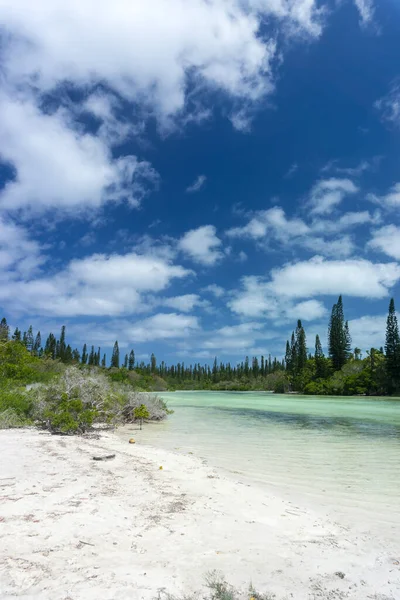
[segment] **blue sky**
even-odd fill
[[[313,348],[316,332],[325,340],[330,309],[341,292],[355,347],[382,346],[389,297],[400,298],[400,6],[394,1],[353,0],[324,3],[313,0],[133,0],[99,4],[93,0],[40,2],[0,0],[0,275],[0,306],[11,325],[32,326],[44,335],[66,324],[69,341],[79,347],[87,341],[108,351],[117,338],[123,351],[133,347],[140,358],[154,351],[160,361],[241,360],[247,354],[283,355],[285,342],[299,317],[305,325],[309,348]]]

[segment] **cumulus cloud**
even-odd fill
[[[396,79],[392,84],[390,90],[387,95],[381,98],[375,102],[375,108],[377,108],[381,115],[382,120],[392,125],[396,126],[400,126],[400,80]]]
[[[205,175],[199,175],[194,181],[191,185],[186,188],[186,192],[191,193],[198,192],[205,185],[206,179],[207,179]]]
[[[375,202],[388,209],[396,208],[400,207],[400,182],[394,184],[387,194],[380,196],[373,194],[368,194],[367,198],[372,202]]]
[[[282,208],[275,207],[265,211],[258,211],[254,217],[244,226],[229,229],[226,233],[229,237],[244,238],[248,238],[256,240],[262,239],[269,233],[271,233],[280,239],[287,239],[292,236],[300,236],[309,233],[309,227],[300,219],[295,218],[291,219],[287,218]]]
[[[45,114],[35,105],[32,99],[11,99],[3,94],[0,98],[0,136],[2,140],[0,158],[14,167],[16,171],[15,179],[6,183],[4,189],[0,191],[0,207],[10,210],[27,209],[31,212],[39,212],[54,207],[72,214],[80,214],[82,209],[97,208],[107,201],[117,201],[126,200],[136,207],[146,192],[146,187],[141,184],[146,180],[150,184],[157,179],[156,173],[147,162],[140,162],[133,156],[125,156],[114,160],[108,147],[99,137],[83,133],[72,126],[65,111],[60,110],[52,114]]]
[[[225,294],[225,289],[220,286],[216,284],[211,284],[201,289],[204,292],[208,292],[215,296],[216,298],[220,298],[221,297]]]
[[[92,0],[71,0],[66,11],[62,0],[44,0],[34,16],[29,0],[22,0],[16,4],[10,0],[3,0],[0,13],[2,23],[13,36],[8,57],[8,69],[14,79],[29,80],[35,76],[35,83],[43,90],[51,90],[61,81],[72,81],[81,86],[90,86],[97,82],[102,82],[128,100],[136,102],[139,96],[161,115],[169,115],[184,109],[187,72],[191,72],[211,87],[221,89],[233,96],[254,100],[272,90],[270,62],[275,52],[275,42],[258,37],[260,20],[263,15],[281,13],[282,18],[290,18],[290,10],[283,3],[277,12],[273,3],[265,3],[255,10],[249,5],[233,0],[193,1],[189,3],[182,0],[154,0],[144,3],[137,0],[127,3],[123,0],[100,4]],[[315,8],[313,2],[309,3],[307,18],[294,14],[293,18],[310,30]]]
[[[275,207],[269,210],[256,212],[244,226],[229,229],[226,233],[230,238],[249,239],[254,240],[259,247],[269,249],[274,241],[285,247],[297,247],[327,256],[333,256],[346,257],[352,254],[355,248],[354,242],[348,234],[337,236],[342,232],[367,223],[380,223],[380,213],[372,215],[367,211],[344,213],[341,217],[334,219],[316,217],[312,218],[307,222],[298,218],[288,218],[281,207]]]
[[[211,225],[207,225],[189,231],[181,238],[178,244],[178,248],[184,253],[186,254],[194,261],[204,265],[213,265],[223,257],[221,249],[222,241],[216,236],[216,228]]]
[[[46,258],[39,243],[31,239],[28,231],[23,227],[17,225],[11,221],[0,217],[0,283],[7,284],[8,279],[17,279],[21,277],[28,277],[34,275],[46,261]]]
[[[400,227],[393,225],[388,225],[374,231],[372,238],[367,245],[371,248],[379,250],[389,256],[398,260],[400,260]]]
[[[183,312],[191,312],[196,306],[203,307],[208,307],[209,303],[201,299],[201,297],[197,294],[187,294],[178,296],[161,299],[159,303],[165,306],[176,309]]]
[[[291,263],[271,271],[270,277],[248,276],[241,278],[241,288],[231,291],[231,297],[227,303],[231,311],[244,317],[253,318],[263,315],[273,319],[276,324],[295,318],[311,321],[323,317],[326,312],[325,305],[314,297],[319,296],[337,296],[341,294],[364,298],[379,299],[387,296],[390,290],[400,279],[400,266],[395,263],[377,264],[364,260],[328,260],[317,256],[310,260]],[[302,297],[306,300],[297,303]]]
[[[375,9],[373,0],[354,0],[360,16],[360,20],[361,24],[365,26],[373,20]]]
[[[0,288],[0,302],[14,311],[63,316],[95,315],[100,316],[113,316],[144,312],[148,311],[154,304],[153,295],[166,289],[172,280],[186,277],[192,272],[178,265],[172,264],[167,258],[163,259],[156,256],[131,253],[123,255],[110,255],[98,254],[78,260],[71,261],[66,268],[52,276],[13,280]],[[146,300],[146,295],[150,295],[150,301]]]
[[[365,350],[372,348],[372,347],[377,348],[383,347],[385,343],[385,335],[387,315],[376,315],[372,316],[366,315],[359,318],[355,319],[349,321],[349,327],[352,338],[353,347],[358,347]]]
[[[321,180],[312,188],[309,201],[308,203],[311,208],[312,214],[316,215],[329,214],[342,202],[346,195],[353,194],[358,191],[358,187],[349,179],[330,178],[330,179]]]
[[[247,126],[256,106],[274,90],[274,66],[278,64],[277,36],[261,26],[267,17],[275,17],[278,28],[316,37],[321,33],[323,12],[314,0],[210,0],[166,0],[97,2],[93,0],[71,0],[66,8],[63,0],[42,0],[33,12],[30,0],[3,0],[0,4],[3,94],[0,100],[0,134],[3,141],[1,159],[10,163],[16,171],[15,180],[9,182],[1,195],[2,206],[11,209],[27,208],[39,212],[51,207],[81,215],[85,208],[97,208],[107,201],[125,200],[135,207],[155,182],[156,174],[149,164],[131,156],[115,158],[113,147],[128,138],[142,133],[149,117],[154,118],[165,132],[191,122],[198,123],[210,116],[207,93],[221,92],[232,107],[232,121],[237,128]],[[96,134],[84,132],[82,116],[89,112],[99,124]],[[74,89],[75,100],[64,91],[66,87]]]
[[[141,321],[139,321],[127,328],[126,334],[129,338],[138,342],[143,342],[159,340],[182,338],[193,335],[200,327],[200,325],[197,317],[188,315],[183,315],[175,313],[159,313]]]
[[[271,281],[268,288],[276,294],[293,298],[310,297],[320,295],[336,295],[342,293],[351,296],[370,298],[382,298],[388,295],[388,291],[400,278],[400,266],[395,263],[373,263],[364,259],[346,260],[327,260],[317,256],[309,260],[286,265],[282,268],[273,270],[271,274]]]

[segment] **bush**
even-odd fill
[[[182,600],[239,600],[243,599],[250,600],[275,600],[275,594],[265,593],[258,593],[251,584],[248,591],[244,593],[236,589],[228,583],[226,581],[222,575],[215,571],[207,575],[205,584],[210,593],[205,596],[204,594],[196,593],[189,595],[185,595]],[[177,600],[175,597],[167,593],[160,592],[157,600],[162,600],[163,596],[167,600]]]
[[[0,429],[17,428],[24,427],[30,423],[21,416],[18,412],[11,408],[8,408],[0,413]]]
[[[58,380],[35,388],[30,391],[30,396],[33,400],[33,415],[37,424],[53,433],[76,434],[84,433],[92,428],[95,424],[105,426],[116,425],[143,419],[161,420],[169,413],[165,403],[160,399],[152,394],[135,392],[129,385],[116,384],[97,370],[82,370],[76,367],[68,367]]]
[[[19,388],[4,384],[0,389],[0,413],[10,409],[14,411],[17,415],[23,419],[28,419],[32,416],[33,404],[32,399],[27,392]]]

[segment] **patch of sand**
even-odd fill
[[[251,581],[258,591],[275,593],[278,600],[343,600],[400,600],[400,544],[393,548],[384,540],[358,534],[325,516],[265,492],[262,488],[231,478],[192,456],[184,456],[146,446],[126,444],[113,433],[102,433],[99,438],[59,437],[31,430],[0,431],[0,596],[2,600],[14,598],[53,600],[148,600],[156,597],[159,589],[181,595],[201,589],[206,573],[215,569],[223,573],[229,582],[246,591]],[[92,456],[115,454],[115,460],[94,462]]]

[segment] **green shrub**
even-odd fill
[[[216,571],[214,571],[207,575],[206,578],[205,584],[209,592],[207,595],[200,593],[193,593],[182,597],[182,600],[240,600],[244,599],[251,600],[273,600],[277,597],[273,594],[268,593],[258,593],[251,584],[248,591],[244,593],[241,591],[236,589],[225,580],[223,576]],[[164,600],[179,600],[166,592],[160,592],[158,596],[158,600],[166,599]]]
[[[97,416],[97,410],[94,408],[86,408],[83,402],[79,399],[70,399],[65,392],[61,401],[57,401],[50,403],[49,407],[43,411],[43,417],[49,430],[53,433],[84,433],[92,427],[94,421]]]
[[[33,401],[33,414],[36,424],[55,433],[79,434],[90,430],[94,424],[103,426],[116,425],[134,421],[139,418],[141,424],[144,419],[162,420],[169,413],[165,403],[153,394],[135,392],[130,385],[113,383],[110,379],[96,369],[88,370],[83,370],[76,367],[68,367],[59,379],[39,386],[31,390],[30,395]]]
[[[16,428],[28,426],[31,423],[19,414],[12,408],[9,408],[3,411],[0,411],[0,429]]]
[[[0,388],[0,412],[2,412],[11,409],[20,417],[24,419],[30,418],[32,414],[33,404],[32,399],[28,393],[16,387],[13,387],[3,382],[3,387]]]

